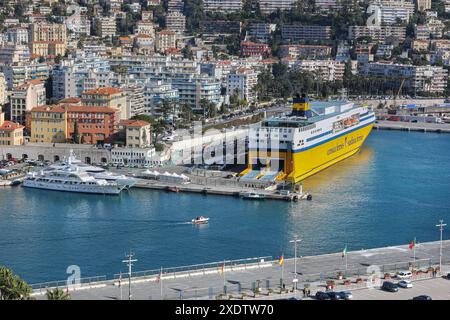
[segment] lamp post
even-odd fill
[[[443,223],[443,219],[442,219],[438,222],[441,222],[435,227],[439,227],[440,233],[440,253],[439,264],[439,268],[440,274],[442,271],[442,258],[443,240],[443,230],[446,225],[446,224]]]
[[[295,255],[294,262],[294,274],[295,274],[293,282],[294,284],[294,295],[296,298],[297,285],[298,281],[297,274],[297,243],[302,241],[302,239],[298,239],[298,237],[296,234],[294,237],[294,240],[289,241],[290,243],[294,243],[294,257]]]
[[[137,260],[138,259],[133,259],[134,256],[135,255],[130,252],[130,254],[126,255],[126,257],[127,259],[122,261],[122,262],[127,264],[129,270],[128,273],[129,283],[129,289],[128,298],[130,301],[132,296],[131,293],[131,284],[132,270],[133,262],[136,262]]]

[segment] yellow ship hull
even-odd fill
[[[338,134],[334,137],[328,139],[306,148],[295,151],[263,152],[259,151],[257,154],[254,150],[249,152],[249,168],[251,168],[255,158],[264,159],[269,159],[274,158],[283,160],[283,168],[279,168],[286,174],[285,181],[297,183],[357,153],[360,149],[373,127],[372,123],[342,135]]]
[[[294,170],[289,175],[288,179],[292,179],[295,178],[295,182],[301,181],[308,177],[313,175],[353,155],[358,152],[372,129],[373,123],[352,132],[316,146],[310,149],[293,154],[294,164]]]

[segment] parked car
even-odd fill
[[[383,283],[381,289],[385,291],[392,292],[398,292],[398,286],[392,282],[386,281],[384,282]]]
[[[397,278],[402,279],[408,279],[412,277],[412,273],[409,271],[402,271],[397,274]]]
[[[341,292],[340,293],[340,294],[342,298],[342,299],[347,300],[352,300],[353,298],[353,296],[351,292],[349,291],[343,291]]]
[[[402,288],[411,288],[413,287],[413,283],[412,285],[411,281],[406,280],[402,280],[398,282],[397,285]]]
[[[340,292],[329,292],[326,294],[328,294],[331,300],[343,300],[344,298],[341,294]]]
[[[446,279],[450,280],[450,274],[449,272],[446,276]]]
[[[413,300],[432,300],[432,298],[430,296],[426,295],[418,295],[420,296],[413,297],[412,301]]]
[[[320,291],[318,291],[317,293],[316,291],[315,298],[318,300],[329,300],[331,299],[328,293]]]

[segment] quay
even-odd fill
[[[134,186],[134,188],[160,190],[164,190],[170,192],[181,192],[194,193],[208,195],[217,195],[226,196],[241,197],[245,194],[250,192],[262,196],[263,199],[274,200],[295,201],[302,200],[312,200],[311,195],[304,193],[292,193],[284,195],[282,194],[278,194],[272,191],[261,189],[255,190],[238,186],[230,186],[214,184],[215,185],[203,185],[191,183],[187,184],[180,184],[166,183],[158,181],[152,181],[140,179]]]
[[[374,126],[374,130],[389,130],[410,131],[425,132],[446,133],[450,133],[450,124],[430,123],[423,123],[417,122],[419,123],[405,122],[395,121],[377,120]]]
[[[281,268],[278,258],[266,257],[218,262],[200,265],[172,268],[164,268],[132,273],[131,280],[132,299],[140,300],[169,299],[279,299],[289,295],[300,295],[300,290],[306,287],[310,289],[312,296],[317,291],[325,291],[328,285],[332,285],[335,290],[346,290],[353,291],[366,289],[377,280],[394,278],[398,271],[411,270],[413,274],[412,280],[425,283],[425,280],[437,281],[450,270],[450,240],[442,241],[442,270],[439,270],[440,252],[440,242],[417,243],[415,250],[409,249],[408,245],[393,246],[381,248],[348,251],[344,259],[341,252],[314,256],[298,257],[296,261],[292,258],[286,258]],[[73,299],[128,300],[128,274],[118,274],[107,280],[105,276],[80,279],[80,285],[76,288],[68,287],[65,281],[43,283],[33,285],[35,299],[45,299],[46,288],[58,287],[69,291]],[[446,289],[441,298],[450,299],[449,293]],[[297,290],[294,291],[294,279],[298,279]],[[442,282],[447,289],[450,282]],[[138,252],[134,258],[139,259]],[[293,273],[296,268],[297,274]]]

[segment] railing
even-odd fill
[[[47,282],[32,284],[31,287],[34,292],[42,293],[55,288],[64,289],[68,289],[69,291],[74,288],[86,288],[99,285],[106,284],[107,280],[107,276],[97,276],[93,277],[79,278],[79,283],[73,284],[75,283],[68,283],[68,280],[64,280]]]
[[[144,279],[144,278],[155,277],[162,275],[162,277],[171,277],[198,275],[199,273],[220,272],[222,267],[226,270],[241,268],[259,267],[264,264],[270,264],[273,262],[271,256],[264,256],[266,257],[245,258],[247,259],[228,260],[217,262],[208,263],[166,268],[155,269],[137,272],[133,272],[131,278],[135,280],[139,278]],[[114,280],[123,279],[128,279],[128,273],[123,273],[121,274],[114,274]]]

